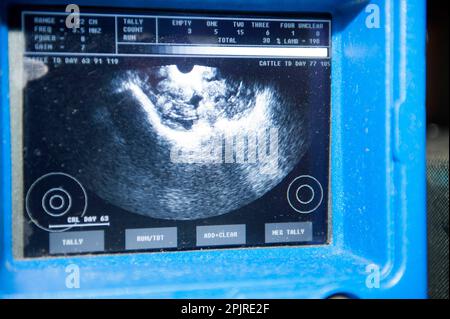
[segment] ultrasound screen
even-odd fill
[[[18,12],[16,16],[17,28],[10,31],[10,46],[23,52],[11,72],[22,75],[23,85],[17,90],[19,98],[12,116],[19,116],[21,125],[11,136],[23,143],[16,165],[22,188],[17,213],[20,254],[24,257],[35,257],[83,254],[146,252],[274,246],[327,244],[330,239],[328,230],[331,54],[331,22],[328,16],[316,15],[290,17],[183,13],[143,11],[84,9],[78,17],[57,9],[35,8]]]

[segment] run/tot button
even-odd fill
[[[172,248],[177,247],[177,227],[161,227],[159,228],[150,228],[130,229],[126,229],[125,234],[125,242],[126,250],[156,249],[161,248]]]

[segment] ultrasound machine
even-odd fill
[[[335,296],[350,298],[426,298],[425,125],[425,0],[354,1],[350,0],[202,0],[194,1],[172,0],[78,0],[71,5],[59,0],[3,0],[0,7],[0,298],[329,298]]]

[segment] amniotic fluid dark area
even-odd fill
[[[298,74],[298,70],[260,68],[256,62],[234,65],[232,61],[218,65],[198,62],[192,63],[169,61],[165,63],[142,63],[138,66],[114,67],[65,66],[52,68],[46,75],[28,82],[26,98],[33,107],[26,108],[25,119],[33,119],[33,124],[26,127],[25,141],[37,135],[41,137],[26,153],[29,165],[46,166],[48,170],[64,171],[77,178],[88,190],[109,203],[131,212],[161,219],[188,220],[216,216],[238,209],[258,199],[279,184],[300,161],[308,146],[307,124],[308,94],[305,85],[309,79]]]

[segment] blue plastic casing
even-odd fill
[[[0,298],[32,297],[84,297],[269,298],[323,298],[336,293],[342,293],[361,298],[422,298],[426,296],[425,138],[425,0],[356,1],[352,0],[195,0],[107,0],[76,0],[77,5],[115,7],[221,11],[265,13],[285,13],[322,12],[331,13],[333,22],[332,45],[331,210],[332,232],[330,245],[311,247],[258,248],[156,253],[125,254],[25,260],[15,260],[12,250],[11,159],[9,84],[7,7],[11,4],[64,4],[64,1],[5,1],[0,4],[0,93],[1,102],[0,117]],[[66,289],[66,266],[76,264],[80,270],[80,289]],[[380,23],[378,28],[374,19],[378,7]]]

